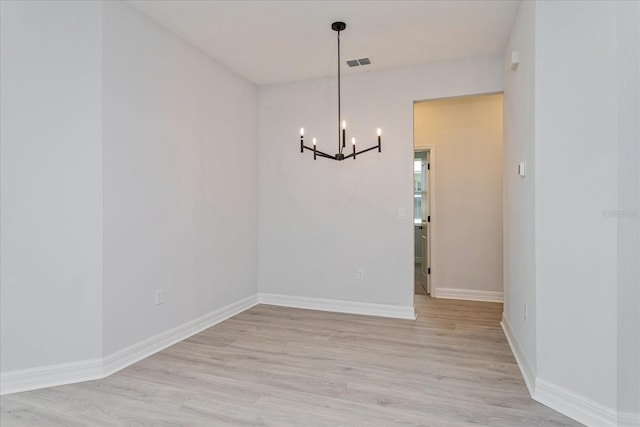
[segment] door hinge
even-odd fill
[[[430,170],[430,163],[427,163],[427,170]]]
[[[427,218],[427,222],[431,223],[430,222],[430,214]]]
[[[427,273],[428,274],[430,275],[431,273],[431,268],[430,267],[426,270],[428,270]]]

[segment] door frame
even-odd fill
[[[420,152],[429,152],[429,187],[428,191],[430,216],[431,216],[429,240],[430,253],[429,254],[429,263],[431,268],[430,287],[430,296],[434,298],[437,297],[437,269],[435,268],[437,255],[436,246],[436,237],[437,233],[436,220],[436,159],[436,147],[433,143],[418,147],[414,147],[414,154],[413,159],[415,159],[415,153]],[[415,242],[412,242],[414,246],[414,253],[413,257],[415,261]],[[414,287],[415,285],[415,267],[414,270]],[[413,187],[412,192],[413,195]]]

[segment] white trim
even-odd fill
[[[6,372],[0,375],[0,395],[8,394],[104,378],[132,364],[238,314],[260,303],[288,307],[346,313],[406,319],[415,319],[415,308],[411,307],[292,296],[259,293],[233,303],[172,329],[104,357],[95,359]],[[619,412],[539,378],[534,378],[533,368],[523,353],[506,317],[503,317],[501,325],[531,395],[537,401],[588,426],[609,427],[640,427],[640,414]],[[481,291],[453,290],[468,292],[483,292]]]
[[[258,295],[253,295],[190,321],[182,325],[149,338],[104,357],[100,358],[34,368],[5,372],[0,375],[0,394],[2,395],[104,378],[151,355],[240,313],[258,304]]]
[[[530,395],[533,398],[535,394],[535,373],[533,368],[527,357],[525,355],[515,335],[508,320],[503,314],[501,324],[504,333],[524,380]]]
[[[355,302],[268,294],[257,294],[248,297],[137,343],[101,358],[6,372],[0,375],[0,394],[2,395],[104,378],[168,347],[238,314],[260,303],[290,307],[406,319],[415,319],[415,311],[414,307]]]
[[[522,351],[520,346],[507,319],[503,314],[501,325],[529,391],[533,399],[587,426],[600,427],[640,427],[640,414],[620,412],[563,388],[545,380],[535,377],[534,370]]]
[[[414,159],[416,152],[429,152],[429,162],[430,166],[429,177],[429,214],[432,219],[429,228],[429,245],[430,249],[429,258],[429,267],[433,268],[430,279],[430,292],[432,296],[437,293],[437,277],[438,269],[435,268],[437,255],[435,250],[436,246],[437,227],[435,226],[437,218],[436,205],[436,144],[428,144],[418,147],[414,144]],[[412,197],[413,199],[413,173],[412,175]],[[420,101],[414,101],[414,114],[415,112],[415,103]],[[415,248],[415,242],[412,243]],[[413,293],[414,287],[411,288]],[[415,267],[414,269],[414,277],[415,275]]]
[[[197,318],[177,327],[164,332],[122,349],[103,358],[103,376],[106,377],[164,349],[238,314],[258,304],[258,299],[256,294],[243,299]]]
[[[536,377],[535,394],[534,399],[539,402],[551,408],[588,426],[601,427],[617,427],[618,415],[617,411],[596,402],[590,399],[558,386],[542,379]]]
[[[0,395],[15,393],[37,389],[57,386],[93,380],[102,378],[102,360],[99,358],[75,362],[58,364],[20,370],[4,372],[0,374]]]
[[[429,179],[429,189],[430,193],[429,200],[429,214],[432,220],[429,226],[429,268],[431,268],[431,274],[429,280],[431,294],[437,292],[438,274],[439,268],[437,268],[437,247],[436,243],[437,231],[436,223],[438,218],[436,210],[436,173],[437,169],[436,154],[436,145],[432,144],[429,144],[425,146],[429,151],[429,162],[430,166]]]
[[[446,288],[441,288],[433,289],[432,287],[432,296],[436,298],[452,299],[476,301],[495,302],[503,302],[503,292],[491,291],[485,291],[464,289]]]
[[[259,293],[259,303],[264,304],[314,310],[374,316],[407,319],[416,319],[414,307],[359,302],[294,296],[271,294]]]

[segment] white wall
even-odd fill
[[[615,208],[618,202],[617,127],[615,3],[602,2],[539,2],[536,6],[535,101],[536,217],[537,343],[537,365],[539,378],[611,408],[616,407],[616,382],[617,226],[615,221],[603,215],[603,210]]]
[[[535,259],[535,184],[536,168],[534,152],[534,74],[535,48],[534,31],[536,2],[524,1],[520,5],[504,55],[505,82],[504,103],[504,234],[504,308],[503,319],[506,329],[510,329],[512,342],[528,385],[532,388],[536,372],[536,282]],[[512,50],[519,50],[520,60],[518,68],[514,71],[510,70]],[[522,177],[517,174],[517,164],[525,161],[526,177]],[[527,304],[527,319],[524,318],[524,308]]]
[[[432,248],[436,256],[431,263],[432,273],[438,272],[437,280],[432,281],[433,296],[444,295],[447,290],[481,291],[488,295],[501,295],[503,290],[502,216],[503,105],[502,93],[483,96],[469,97],[416,103],[414,109],[415,148],[433,145],[436,151],[435,184],[435,195],[436,215],[432,217],[432,229],[437,228],[437,237]]]
[[[349,123],[348,136],[355,136],[361,148],[375,143],[375,128],[383,128],[382,153],[366,153],[354,161],[337,162],[321,159],[314,161],[308,152],[300,154],[298,128],[305,127],[307,138],[318,137],[318,148],[332,153],[337,149],[336,79],[324,79],[259,88],[259,286],[261,292],[287,295],[413,307],[413,192],[413,101],[503,91],[502,57],[488,57],[350,75],[343,78],[343,117]],[[356,268],[364,268],[364,281],[356,280]],[[406,219],[398,220],[398,208],[406,209]]]
[[[640,14],[638,2],[574,2],[522,2],[505,54],[507,61],[514,48],[520,49],[521,62],[517,72],[507,72],[505,98],[505,316],[516,342],[514,352],[527,362],[522,367],[526,377],[536,378],[534,398],[589,425],[613,425],[629,423],[640,407],[640,324],[638,313],[640,302],[638,205],[640,198],[640,128],[639,102]],[[522,180],[509,174],[520,160],[527,160],[528,176]],[[524,323],[521,312],[524,302],[529,304],[529,320]],[[535,311],[530,309],[535,295]]]
[[[617,2],[616,7],[617,68],[618,124],[618,211],[621,215],[610,220],[617,221],[618,255],[618,316],[617,320],[618,364],[618,411],[640,414],[640,217],[640,36],[640,2]]]
[[[3,387],[25,389],[101,376],[101,358],[257,293],[257,88],[122,2],[2,2],[2,221],[1,352]],[[155,289],[164,289],[164,304],[155,306]]]
[[[103,7],[104,101],[104,349],[105,355],[257,293],[257,181],[256,141],[257,137],[257,91],[255,87],[127,5],[119,2],[105,2]],[[155,289],[164,289],[164,304],[155,306]]]
[[[1,227],[1,301],[0,316],[1,334],[0,359],[2,372],[100,357],[101,353],[102,285],[102,242],[101,109],[101,41],[100,5],[92,2],[25,2],[1,1],[0,35],[2,56],[1,67]]]

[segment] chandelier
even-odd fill
[[[300,150],[303,154],[305,149],[313,152],[314,160],[320,157],[340,161],[350,158],[356,159],[356,156],[375,149],[381,152],[381,129],[377,128],[377,145],[364,149],[360,151],[356,151],[356,142],[355,138],[351,138],[352,150],[351,154],[345,155],[346,141],[346,121],[341,120],[341,82],[340,43],[340,32],[346,29],[346,23],[338,21],[331,24],[331,29],[337,32],[338,56],[338,146],[338,153],[334,155],[330,155],[317,149],[317,142],[316,138],[311,139],[314,146],[310,147],[304,144],[304,128],[300,128]]]

